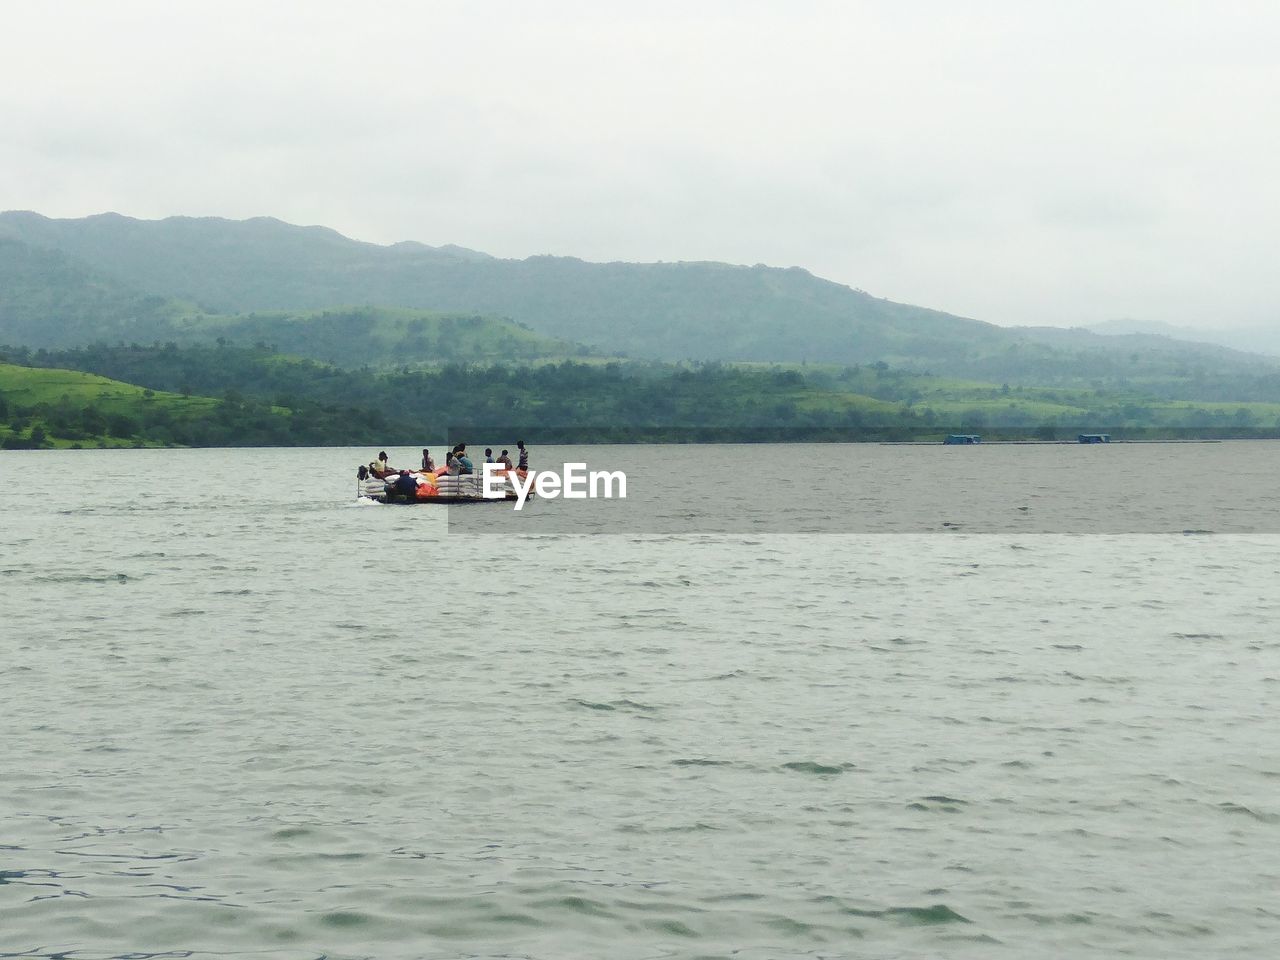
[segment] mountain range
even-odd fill
[[[1220,329],[1214,328],[1181,326],[1160,321],[1142,321],[1124,318],[1120,318],[1089,325],[1087,329],[1095,333],[1111,336],[1155,336],[1181,341],[1216,345],[1235,350],[1272,356],[1280,356],[1280,330],[1259,326]]]
[[[798,269],[702,262],[594,263],[570,257],[497,258],[466,248],[405,242],[385,246],[353,240],[325,227],[295,226],[268,217],[240,221],[182,216],[147,222],[111,213],[76,219],[50,219],[29,211],[0,212],[0,341],[26,346],[74,346],[93,341],[222,338],[275,343],[289,351],[336,363],[429,363],[452,359],[519,359],[586,354],[663,361],[717,361],[849,365],[881,363],[916,371],[1014,384],[1137,385],[1167,396],[1174,382],[1268,376],[1280,371],[1280,361],[1213,344],[1188,342],[1145,332],[1110,334],[1076,328],[1003,327],[935,310],[886,300]],[[448,354],[439,345],[459,343],[441,324],[455,331],[484,328],[485,355]],[[358,346],[378,338],[385,346],[376,350]]]

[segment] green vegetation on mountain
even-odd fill
[[[300,314],[278,313],[228,317],[195,317],[174,332],[177,342],[197,343],[218,338],[242,345],[267,344],[279,351],[349,368],[368,366],[437,365],[446,363],[511,362],[590,355],[588,348],[538,334],[507,319],[474,315],[445,314],[399,308],[349,307]]]
[[[549,337],[586,344],[609,353],[667,359],[785,360],[823,357],[840,360],[913,355],[942,358],[973,339],[999,338],[999,328],[930,310],[891,303],[812,276],[804,271],[707,263],[593,264],[572,258],[534,257],[521,261],[496,259],[466,251],[447,251],[418,244],[383,246],[353,241],[324,228],[295,227],[265,218],[243,221],[178,217],[152,223],[108,214],[79,220],[51,220],[28,213],[0,213],[0,235],[61,251],[138,289],[197,304],[208,314],[324,310],[336,304],[369,304],[510,317]]]
[[[1280,404],[1196,404],[1078,390],[999,386],[924,376],[878,364],[853,368],[562,362],[530,365],[458,365],[386,372],[350,371],[258,347],[165,345],[147,347],[98,345],[64,352],[9,350],[10,359],[29,366],[0,365],[0,442],[17,447],[45,444],[148,443],[195,445],[419,444],[454,438],[531,436],[541,442],[623,440],[872,440],[937,439],[949,432],[981,432],[990,437],[1059,439],[1083,430],[1106,430],[1124,436],[1175,436],[1189,428],[1210,436],[1268,436],[1280,430]]]
[[[130,446],[142,440],[143,411],[164,411],[159,415],[165,420],[184,420],[206,416],[215,402],[205,398],[178,396],[81,372],[62,369],[39,369],[0,362],[0,444],[7,447],[62,445],[87,440],[94,446]]]
[[[712,366],[692,370],[662,365],[555,363],[521,367],[505,365],[456,365],[401,372],[348,371],[264,349],[225,345],[182,347],[173,344],[149,347],[92,347],[70,351],[9,351],[11,359],[41,367],[61,379],[69,368],[90,371],[171,395],[220,396],[237,407],[290,415],[278,424],[300,428],[295,436],[226,437],[225,443],[307,444],[360,442],[411,443],[473,427],[576,440],[632,438],[693,439],[701,429],[745,439],[841,427],[852,439],[903,434],[913,417],[903,417],[902,405],[845,392],[816,390],[795,373]],[[172,424],[172,442],[209,444],[206,433],[187,423],[185,432]],[[331,435],[318,441],[315,417],[327,417],[322,429]],[[48,413],[21,403],[29,417]],[[8,388],[0,377],[0,400],[8,401]],[[79,399],[74,395],[59,397],[65,408]],[[58,392],[51,385],[46,400]]]
[[[286,352],[347,366],[513,361],[588,355],[588,348],[539,334],[506,318],[394,308],[340,307],[311,312],[282,312],[228,316],[205,314],[182,302],[140,292],[57,251],[0,238],[0,341],[32,347],[65,348],[95,341],[200,343],[221,339],[240,344],[268,343]]]
[[[293,226],[266,218],[243,221],[180,217],[146,222],[110,214],[76,220],[52,220],[30,213],[0,213],[0,236],[60,253],[135,290],[200,306],[177,333],[156,336],[186,342],[202,336],[201,329],[245,322],[218,317],[259,312],[252,338],[294,353],[351,365],[351,355],[334,351],[329,328],[289,320],[301,314],[341,315],[335,304],[367,304],[464,316],[505,317],[559,343],[560,355],[574,355],[581,343],[602,354],[647,359],[833,363],[848,365],[881,362],[918,372],[999,383],[1147,392],[1166,398],[1229,401],[1231,385],[1243,375],[1254,380],[1280,369],[1280,362],[1218,347],[1147,335],[1105,336],[1079,329],[1003,328],[933,310],[891,302],[793,269],[703,263],[590,263],[564,256],[506,260],[456,248],[407,243],[384,246],[354,241],[326,228]],[[0,342],[53,346],[89,342],[93,311],[73,319],[78,337],[37,340],[15,335],[0,304]],[[491,356],[430,356],[386,357],[392,363],[487,361]],[[148,335],[122,336],[107,310],[97,339],[148,341]],[[353,364],[385,362],[373,354]]]
[[[0,362],[0,447],[11,449],[52,447],[316,445],[365,442],[370,422],[378,423],[376,412],[347,410],[300,401],[297,410],[285,409],[264,399],[229,390],[219,399],[145,387],[75,370],[45,367],[35,368]]]
[[[74,346],[97,339],[150,339],[167,329],[171,321],[183,313],[182,306],[164,297],[140,292],[59,251],[36,247],[0,236],[0,341],[51,347]]]
[[[1275,432],[1280,406],[1280,360],[1152,335],[1103,336],[1082,330],[1004,328],[879,299],[799,271],[708,263],[594,264],[570,258],[497,259],[459,248],[406,243],[386,247],[354,241],[322,227],[296,227],[266,218],[248,221],[182,218],[147,223],[110,214],[73,221],[0,213],[0,343],[16,364],[81,371],[117,381],[84,383],[50,371],[0,377],[0,442],[216,444],[409,443],[473,425],[562,439],[854,439],[935,437],[949,431],[1053,438],[1080,428],[1138,435],[1186,429],[1208,434]]]

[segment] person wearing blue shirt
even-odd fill
[[[474,473],[474,467],[472,462],[466,453],[466,444],[458,444],[455,450],[460,474],[465,475]]]

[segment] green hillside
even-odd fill
[[[884,362],[896,369],[1015,386],[1079,389],[1203,402],[1280,401],[1280,360],[1152,335],[1104,336],[1080,329],[1002,328],[932,310],[892,302],[792,269],[705,263],[592,263],[559,256],[505,261],[464,249],[408,243],[383,246],[355,241],[322,227],[297,227],[266,218],[243,221],[180,217],[146,222],[110,214],[76,220],[50,220],[34,213],[0,213],[0,262],[8,255],[27,279],[0,298],[0,344],[62,346],[95,340],[192,343],[220,335],[234,342],[274,344],[284,351],[350,367],[519,361],[581,355],[585,350],[638,359],[833,364],[847,366]],[[48,268],[24,273],[20,265],[34,259]]]
[[[126,401],[153,411],[177,401],[201,406],[204,419],[257,416],[280,421],[256,423],[248,440],[175,413],[166,419],[167,433],[144,429],[138,435],[169,442],[208,445],[266,442],[281,443],[413,443],[475,427],[501,435],[521,433],[576,440],[638,438],[667,439],[777,439],[823,436],[836,429],[843,440],[910,435],[922,422],[901,404],[817,385],[787,371],[608,363],[550,363],[523,367],[462,365],[388,373],[351,372],[258,348],[207,346],[108,347],[101,345],[75,351],[19,353],[13,358],[40,369],[5,366],[0,377],[0,401],[60,437],[84,440],[74,411],[103,400],[93,391],[105,385]],[[111,376],[84,381],[69,366]],[[187,394],[221,396],[222,400],[186,399]]]
[[[1280,403],[1207,403],[1077,389],[1027,388],[933,377],[877,365],[853,368],[618,363],[614,362],[464,365],[382,372],[345,370],[261,348],[214,346],[97,346],[72,351],[15,352],[11,359],[42,369],[0,366],[0,411],[10,424],[5,436],[26,439],[37,424],[50,436],[86,444],[96,437],[194,445],[414,444],[486,435],[509,440],[519,434],[575,442],[607,440],[814,440],[937,439],[948,432],[983,433],[990,438],[1072,438],[1076,432],[1106,431],[1121,437],[1196,436],[1274,436],[1280,429]],[[132,417],[133,429],[102,427],[103,414]],[[68,372],[68,368],[94,373],[96,378]]]
[[[142,290],[196,303],[206,313],[241,313],[277,310],[306,311],[347,303],[377,303],[434,308],[435,304],[372,297],[351,291],[375,289],[365,276],[372,267],[394,272],[397,263],[462,262],[484,255],[454,247],[438,249],[414,243],[383,247],[351,240],[326,227],[298,227],[265,216],[238,222],[216,218],[171,217],[161,221],[142,221],[110,213],[70,220],[50,219],[28,211],[0,212],[0,236],[63,252]],[[470,305],[456,312],[477,312]],[[188,290],[191,295],[175,294],[173,290]]]
[[[181,306],[162,296],[144,293],[61,252],[33,246],[0,236],[0,343],[6,342],[53,347],[73,346],[95,339],[150,339],[184,311]]]
[[[68,401],[79,407],[95,405],[108,412],[132,411],[143,401],[169,407],[177,411],[194,411],[207,409],[215,401],[202,397],[192,397],[150,390],[144,387],[74,370],[34,368],[0,361],[0,394],[10,406],[29,407]]]
[[[507,319],[474,315],[449,314],[400,308],[346,307],[299,314],[286,312],[243,316],[191,318],[173,332],[176,341],[190,343],[220,338],[246,345],[266,343],[288,353],[346,367],[512,361],[589,355],[590,351],[580,345],[541,335]]]
[[[142,292],[59,251],[0,237],[0,344],[55,349],[95,342],[153,342],[200,343],[222,338],[242,344],[269,343],[286,352],[347,366],[375,366],[528,360],[588,355],[590,351],[580,345],[539,334],[506,318],[397,308],[339,307],[313,312],[281,312],[228,316],[204,314],[184,302]]]
[[[371,425],[378,428],[383,418],[376,412],[299,402],[298,409],[284,408],[266,399],[227,389],[221,398],[191,395],[186,387],[174,392],[125,382],[86,372],[50,366],[33,367],[0,361],[0,447],[225,446],[287,445],[364,442]]]
[[[545,335],[588,345],[607,353],[662,359],[865,362],[881,359],[947,371],[960,360],[998,356],[1009,344],[1038,338],[929,309],[890,302],[813,276],[803,270],[710,263],[591,263],[565,256],[502,260],[467,251],[408,243],[385,246],[353,241],[325,228],[293,226],[266,218],[243,221],[178,217],[146,222],[110,214],[75,220],[52,220],[30,213],[0,213],[0,234],[66,253],[141,290],[197,304],[208,314],[324,310],[336,304],[368,304],[509,317]],[[1080,333],[1097,350],[1114,350],[1110,338]]]
[[[38,369],[0,362],[0,441],[0,445],[20,445],[36,430],[36,446],[47,435],[49,445],[65,446],[87,441],[94,446],[115,446],[136,445],[144,421],[180,422],[209,415],[218,402],[204,397],[189,397],[150,389],[83,372],[64,369]]]
[[[667,359],[797,360],[825,358],[844,362],[905,355],[941,360],[972,342],[999,341],[1000,328],[926,309],[889,302],[813,276],[802,270],[734,266],[716,263],[598,264],[560,256],[505,261],[469,251],[407,243],[386,247],[351,240],[323,227],[295,227],[266,217],[246,221],[177,217],[159,221],[141,221],[110,214],[75,220],[51,220],[28,212],[0,213],[0,235],[65,252],[140,289],[197,304],[208,314],[323,310],[337,304],[368,304],[509,317],[549,336],[585,344],[608,353]]]

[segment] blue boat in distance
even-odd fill
[[[944,439],[943,443],[947,445],[968,445],[981,443],[981,436],[970,434],[951,434]]]
[[[1082,444],[1107,443],[1111,443],[1111,436],[1108,434],[1079,434],[1077,438],[1078,442]]]

